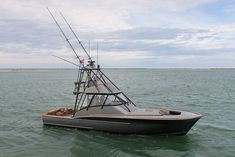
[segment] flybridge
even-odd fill
[[[102,109],[106,106],[116,106],[120,105],[124,106],[126,110],[130,112],[130,110],[129,106],[135,104],[122,92],[121,92],[119,88],[102,72],[100,68],[91,67],[89,64],[83,68],[81,68],[78,76],[78,80],[75,84],[75,89],[73,93],[77,96],[76,97],[74,108],[74,111],[84,109],[88,110],[91,107],[99,107]]]

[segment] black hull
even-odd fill
[[[43,118],[43,122],[45,125],[49,125],[67,127],[77,128],[91,130],[103,131],[108,132],[124,134],[166,134],[185,135],[200,118],[189,119],[181,120],[158,120],[128,119],[106,118],[76,118],[78,119],[72,118],[64,118],[58,117],[44,116]]]

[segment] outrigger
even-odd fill
[[[84,65],[83,60],[79,57],[77,53],[49,9],[48,10],[49,12],[75,54],[80,61],[77,80],[75,83],[75,89],[73,93],[76,97],[74,107],[72,108],[61,108],[50,110],[42,114],[43,124],[48,125],[94,130],[126,134],[177,134],[182,135],[186,134],[192,127],[202,116],[201,114],[186,111],[176,110],[172,110],[157,108],[139,108],[104,74],[99,65],[96,65],[80,41],[75,33],[62,14],[61,15],[74,35],[80,45],[88,57],[88,62],[86,66]]]

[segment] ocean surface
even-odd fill
[[[71,69],[59,70],[0,70],[0,157],[42,157],[46,156],[57,157],[92,157],[182,157],[230,157],[235,156],[235,70],[211,70],[207,69],[203,70],[189,69],[104,69],[105,73],[140,107],[152,107],[171,108],[187,110],[201,113],[203,116],[190,131],[186,136],[133,135],[123,135],[92,131],[87,131],[67,128],[43,126],[41,117],[41,113],[53,108],[73,106],[74,98],[73,91],[77,73],[76,70]]]

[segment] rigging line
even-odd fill
[[[70,61],[58,56],[54,55],[51,55],[62,60],[69,63],[79,67],[79,65]]]
[[[73,47],[69,40],[60,26],[51,12],[47,6],[47,9],[54,21],[60,30],[66,40],[70,46],[76,56],[81,63],[81,59],[80,58]]]
[[[86,50],[82,43],[79,39],[78,37],[68,22],[61,12],[60,13],[60,14],[68,26],[75,37],[82,48],[88,57],[89,60],[92,61],[92,58],[91,57]]]
[[[119,90],[121,90],[107,77],[100,69],[100,73],[113,85]],[[127,97],[125,98],[130,102],[135,106],[136,106],[135,103],[131,101],[128,97],[129,96],[127,96],[123,93],[121,93],[125,96],[123,97]]]

